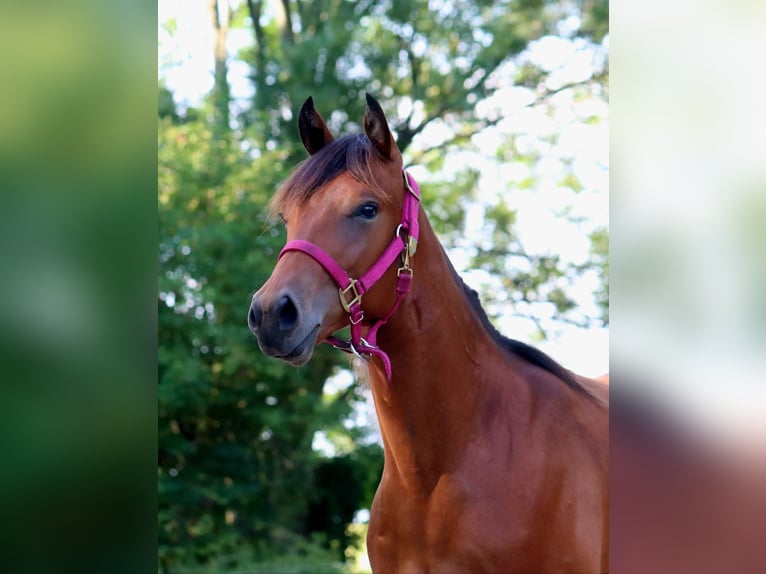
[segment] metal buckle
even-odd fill
[[[415,253],[417,251],[418,241],[416,238],[411,235],[408,235],[407,239],[404,243],[404,249],[402,250],[403,258],[403,263],[404,267],[409,267],[409,260]],[[395,231],[394,238],[399,237],[401,232],[404,228],[402,224],[399,224]]]
[[[364,319],[364,313],[363,310],[360,314],[359,319],[356,321],[353,320],[353,316],[349,313],[349,321],[352,325],[356,325],[363,321]]]
[[[339,298],[342,306],[347,313],[351,313],[350,307],[361,302],[362,295],[358,291],[356,286],[358,282],[356,279],[350,279],[350,284],[344,289],[339,288]],[[353,297],[350,302],[346,300],[346,296],[349,292],[351,290]]]
[[[412,188],[409,181],[408,175],[406,171],[407,170],[402,170],[405,187],[405,189],[415,198],[419,201],[420,199],[419,197]]]
[[[410,258],[417,248],[417,241],[411,235],[409,237],[402,254],[402,265],[397,271],[397,277],[401,276],[402,273],[408,273],[412,278],[413,272],[410,266]]]
[[[418,241],[416,238],[411,235],[408,238],[408,240],[407,249],[410,257],[415,255],[416,251],[417,251]]]

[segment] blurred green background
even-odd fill
[[[383,455],[369,411],[367,389],[351,380],[345,355],[320,347],[309,364],[297,370],[262,355],[245,322],[251,295],[269,275],[284,240],[283,230],[267,221],[263,210],[276,187],[305,155],[296,127],[297,110],[309,94],[336,135],[360,130],[366,90],[381,100],[407,164],[417,164],[429,216],[462,270],[471,270],[493,317],[513,311],[531,321],[518,338],[554,338],[558,326],[594,327],[607,324],[607,231],[574,208],[579,197],[597,197],[576,152],[562,135],[573,126],[606,127],[607,2],[483,1],[208,1],[195,4],[166,2],[160,13],[158,196],[159,222],[159,414],[159,567],[161,572],[359,572],[368,569],[363,552],[367,513],[381,472]],[[533,193],[548,185],[567,200],[553,207],[557,218],[574,226],[585,241],[584,257],[567,259],[554,251],[528,247],[518,228],[512,189]],[[481,165],[502,166],[515,165],[516,170],[487,185]],[[470,151],[478,161],[458,155]],[[518,112],[508,118],[508,105]]]
[[[133,572],[151,570],[154,557],[140,550],[154,547],[157,531],[147,519],[154,516],[156,413],[154,378],[156,370],[156,265],[156,85],[155,2],[76,1],[38,3],[8,2],[0,3],[0,284],[0,514],[0,572]]]

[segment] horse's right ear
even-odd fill
[[[367,107],[364,118],[364,129],[366,134],[379,154],[387,160],[393,160],[398,151],[383,111],[377,100],[368,93],[365,93],[367,103]]]
[[[310,155],[315,154],[326,145],[332,142],[334,138],[328,129],[321,115],[315,110],[312,97],[308,97],[302,106],[299,115],[299,131],[304,146]]]

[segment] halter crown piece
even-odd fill
[[[419,233],[418,217],[420,197],[420,188],[412,176],[403,170],[403,177],[405,190],[400,223],[396,229],[392,240],[375,263],[358,279],[351,278],[345,270],[325,251],[313,243],[305,240],[294,240],[287,243],[280,252],[279,258],[289,251],[303,252],[317,261],[338,285],[341,305],[349,315],[350,331],[350,339],[345,341],[332,336],[324,341],[339,349],[358,356],[367,355],[379,357],[383,363],[387,379],[391,381],[391,363],[388,355],[376,345],[377,334],[380,328],[385,325],[395,312],[404,296],[409,292],[413,274],[409,261],[416,252]],[[393,306],[385,316],[372,323],[365,321],[361,303],[363,296],[401,256],[401,265],[397,271],[396,299]],[[363,338],[363,330],[366,326],[367,332]],[[407,236],[406,242],[402,234]]]

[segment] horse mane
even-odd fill
[[[363,184],[380,195],[384,200],[391,201],[390,194],[381,188],[373,172],[373,164],[378,160],[369,138],[364,134],[354,134],[344,136],[329,143],[318,152],[304,160],[280,186],[269,204],[269,214],[273,217],[283,212],[291,202],[304,203],[320,189],[340,174],[347,171]]]
[[[593,398],[591,393],[577,381],[573,373],[561,365],[544,352],[523,342],[509,338],[500,333],[491,322],[481,303],[478,293],[467,285],[451,264],[447,258],[450,269],[457,284],[461,286],[466,298],[485,329],[490,334],[497,345],[502,349],[554,375],[572,389]]]
[[[377,192],[385,200],[391,200],[389,194],[381,188],[371,168],[377,159],[369,138],[363,133],[344,136],[329,143],[319,151],[302,162],[279,188],[269,204],[269,214],[273,217],[283,212],[291,202],[304,203],[320,189],[336,177],[346,171],[369,188]],[[575,378],[572,373],[543,352],[520,341],[508,338],[501,334],[490,321],[476,291],[467,286],[463,280],[455,270],[445,252],[445,257],[457,284],[462,287],[466,297],[483,326],[500,348],[552,374],[576,391],[592,396]]]

